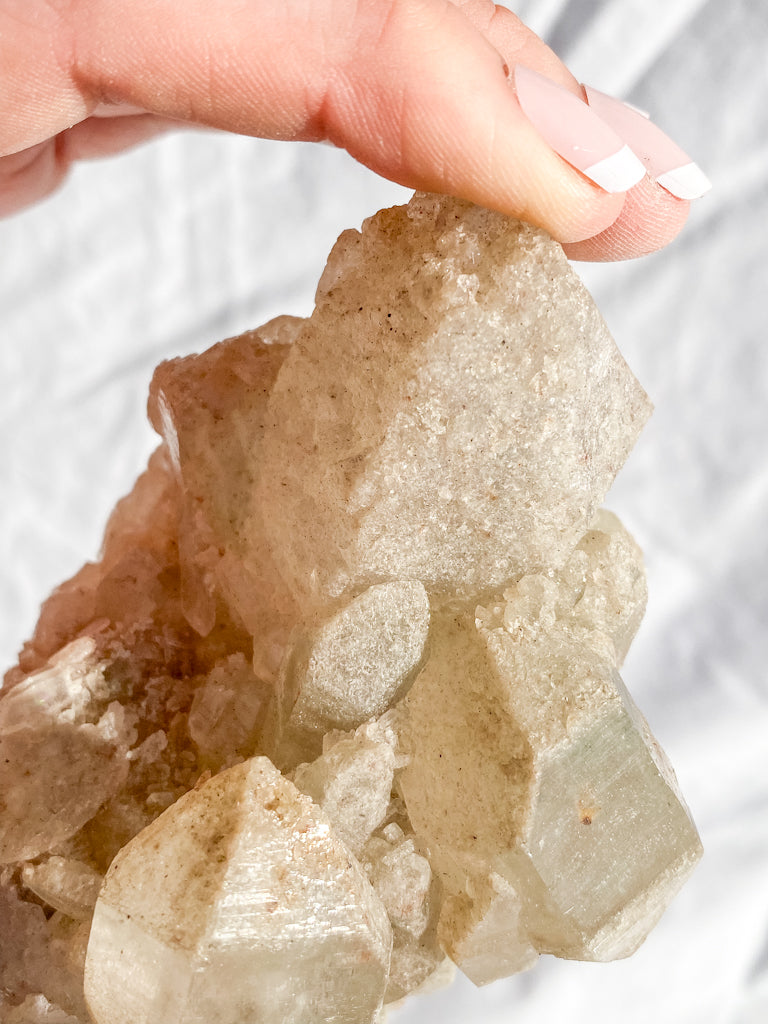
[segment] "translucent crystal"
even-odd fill
[[[370,877],[375,890],[381,899],[394,926],[415,939],[422,937],[427,926],[429,915],[428,900],[432,876],[428,860],[417,852],[412,838],[404,838],[395,842],[390,849],[383,851],[371,862]]]
[[[201,756],[212,767],[220,768],[232,760],[252,753],[256,746],[257,731],[271,695],[270,687],[257,678],[243,654],[239,652],[224,659],[213,668],[204,682],[196,689],[188,717],[189,733]]]
[[[94,645],[85,640],[71,644],[53,659],[49,667],[28,677],[6,693],[0,704],[0,792],[2,796],[2,828],[0,832],[0,863],[25,860],[36,856],[77,832],[121,786],[128,773],[127,751],[135,736],[131,721],[121,704],[110,702],[110,688],[104,676],[104,667],[93,657]]]
[[[43,995],[27,996],[23,1003],[8,1009],[3,1019],[6,1024],[79,1024],[78,1019],[53,1005]]]
[[[615,519],[599,519],[612,533],[596,528],[586,535],[561,573],[524,577],[495,603],[477,607],[476,614],[442,616],[433,643],[434,652],[406,699],[409,762],[400,784],[413,827],[429,844],[450,899],[440,925],[445,946],[474,962],[478,954],[474,937],[487,927],[493,937],[493,899],[470,896],[496,873],[509,884],[505,899],[518,904],[519,938],[509,942],[564,956],[601,960],[627,955],[637,947],[701,855],[699,840],[672,773],[618,676],[615,634],[624,641],[633,610],[615,618],[605,612],[617,595],[642,573],[637,552],[634,569],[626,561],[635,547],[627,539],[619,545],[624,556],[609,564],[603,556],[622,532]],[[628,589],[642,605],[645,590],[635,585]]]
[[[268,402],[274,382],[302,320],[280,316],[266,327],[217,345],[202,355],[167,361],[158,367],[150,389],[149,414],[155,428],[163,435],[181,488],[179,546],[181,600],[187,620],[201,635],[208,635],[216,624],[219,603],[224,601],[237,622],[260,637],[281,636],[286,618],[296,612],[290,596],[273,567],[258,508],[250,497],[263,460],[262,444],[269,417]]]
[[[412,682],[424,651],[430,619],[429,600],[423,585],[417,581],[397,582],[374,585],[352,600],[319,626],[298,638],[286,659],[266,746],[273,745],[280,763],[290,763],[294,749],[318,750],[323,734],[332,729],[350,729],[382,713],[402,696]]]
[[[59,856],[50,856],[41,862],[25,864],[22,870],[21,877],[23,884],[46,904],[76,920],[89,920],[103,880],[102,875],[87,863]]]
[[[23,898],[7,874],[0,878],[0,981],[0,1020],[6,1021],[5,1013],[26,1002],[32,1012],[49,1013],[54,1020],[57,1015],[70,1015],[85,1023],[87,1019],[83,993],[83,972],[89,922],[77,921],[60,912],[46,914],[41,905]],[[42,1003],[29,997],[43,996]]]
[[[326,752],[311,763],[300,765],[293,774],[293,782],[324,811],[336,832],[352,852],[359,854],[371,834],[385,819],[389,805],[396,761],[393,744],[383,729],[362,727],[353,735],[340,739]]]
[[[108,522],[101,557],[52,593],[0,696],[0,1024],[291,1024],[379,1024],[382,1006],[447,981],[454,961],[477,985],[530,967],[541,951],[593,960],[625,955],[639,944],[700,855],[699,841],[668,765],[617,675],[645,608],[646,588],[640,550],[615,517],[597,509],[650,408],[558,245],[536,229],[445,197],[417,195],[407,208],[384,211],[340,238],[327,263],[311,318],[283,317],[205,353],[161,364],[151,385],[149,412],[163,442]]]
[[[449,896],[443,904],[438,933],[441,943],[451,958],[476,985],[483,985],[495,980],[530,968],[536,961],[538,953],[526,935],[526,928],[521,919],[523,910],[520,894],[506,879],[493,872],[486,878],[477,879],[468,885],[465,892]]]
[[[392,821],[371,837],[362,852],[361,859],[375,890],[385,907],[393,930],[393,945],[388,985],[385,999],[387,1003],[395,1002],[411,992],[440,986],[450,980],[442,970],[446,957],[437,937],[435,928],[439,901],[436,883],[428,860],[417,848],[417,840],[411,831],[407,836],[397,823]]]
[[[96,906],[85,968],[85,990],[89,1008],[98,1024],[131,1024],[153,1020],[236,1024],[243,1021],[299,1023],[375,1021],[385,991],[392,937],[386,913],[360,868],[332,832],[324,816],[262,757],[226,770],[181,799],[130,843],[113,861]]]
[[[314,315],[298,333],[275,383],[269,404],[272,421],[281,427],[266,434],[257,495],[278,571],[302,600],[320,601],[387,579],[419,579],[431,593],[490,591],[523,574],[563,563],[588,524],[649,414],[649,402],[623,361],[588,293],[570,270],[560,248],[539,231],[477,208],[431,196],[416,197],[408,207],[384,211],[367,222],[362,233],[346,231],[336,244],[319,285]]]

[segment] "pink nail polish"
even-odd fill
[[[698,198],[711,188],[711,184],[701,170],[679,146],[638,109],[588,86],[583,86],[585,95],[590,108],[617,132],[644,164],[649,175],[674,196],[688,200]]]
[[[514,67],[514,83],[520,107],[545,141],[566,161],[608,192],[624,192],[639,182],[645,176],[645,168],[621,137],[578,97],[553,81],[521,65]]]

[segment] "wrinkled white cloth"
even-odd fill
[[[697,203],[682,237],[661,254],[626,264],[580,267],[629,363],[655,403],[656,412],[608,499],[645,548],[650,582],[649,612],[626,665],[625,678],[673,763],[702,834],[705,859],[645,945],[629,960],[604,966],[542,959],[533,972],[478,990],[460,978],[451,989],[412,1001],[391,1015],[394,1024],[544,1024],[561,1020],[594,1024],[761,1024],[768,1019],[768,364],[765,305],[768,292],[768,6],[760,0],[521,0],[510,5],[590,84],[633,100],[682,144],[711,176],[715,190]],[[151,370],[160,359],[198,350],[283,312],[306,314],[328,250],[339,231],[408,196],[330,148],[263,142],[187,131],[118,158],[79,167],[57,196],[0,224],[0,364],[4,386],[0,417],[0,660],[5,668],[33,627],[40,602],[54,585],[96,555],[105,518],[118,496],[128,490],[156,442],[143,414]]]

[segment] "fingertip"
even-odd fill
[[[513,83],[520,77],[527,96],[516,95],[524,113],[562,159],[559,178],[555,168],[550,176],[539,175],[523,187],[533,201],[519,207],[520,192],[508,196],[491,196],[484,204],[531,221],[548,230],[575,260],[620,260],[648,254],[665,246],[679,233],[688,216],[688,203],[676,197],[701,194],[709,184],[687,156],[646,119],[633,115],[631,107],[579,84],[554,53],[510,11],[495,6],[490,0],[457,0],[463,12],[494,46],[510,66]],[[541,150],[531,164],[537,170],[551,164]],[[535,142],[529,137],[527,152],[535,152]],[[670,168],[677,187],[669,187]],[[585,176],[571,169],[578,166]]]
[[[627,193],[621,213],[613,223],[604,230],[589,238],[580,241],[574,240],[563,245],[569,259],[580,261],[602,262],[626,260],[648,255],[661,249],[672,241],[683,228],[689,214],[690,202],[674,197],[650,178],[646,178]]]
[[[527,199],[521,203],[518,191],[511,197],[493,195],[480,204],[531,223],[547,231],[552,238],[564,245],[577,245],[605,233],[621,216],[625,200],[624,193],[608,193],[593,185],[568,167],[559,170],[557,187],[537,176],[532,180],[526,193]]]
[[[592,237],[607,229],[619,215],[624,201],[620,186],[612,193],[598,186],[555,151],[524,112],[509,78],[510,61],[452,5],[421,9],[415,22],[404,4],[388,23],[386,34],[377,34],[373,46],[363,33],[339,87],[329,93],[323,106],[325,134],[375,171],[408,187],[450,194],[538,225],[562,242],[575,242]],[[591,116],[587,106],[568,93],[568,98]],[[525,30],[526,45],[530,48],[529,32]]]
[[[169,130],[192,127],[187,123],[167,118],[160,118],[150,114],[121,112],[118,116],[110,117],[103,114],[97,117],[91,117],[62,133],[59,138],[60,157],[69,164],[77,161],[111,156],[148,141]]]
[[[0,217],[9,216],[45,198],[59,187],[66,176],[68,168],[66,161],[62,157],[56,139],[50,139],[17,153],[0,158]]]

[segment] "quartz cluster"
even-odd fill
[[[205,353],[161,364],[152,383],[148,413],[163,442],[108,524],[101,557],[52,594],[0,697],[0,1022],[15,1024],[371,1024],[406,994],[442,983],[455,965],[479,985],[530,967],[541,953],[592,960],[626,956],[638,946],[697,861],[701,846],[673,774],[617,673],[644,611],[646,590],[640,550],[616,518],[599,505],[649,413],[649,404],[559,247],[537,229],[445,197],[416,195],[408,206],[382,212],[338,240],[319,285],[311,318],[283,317]]]

